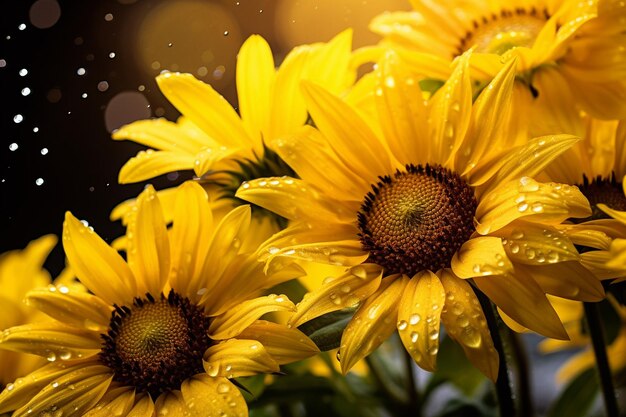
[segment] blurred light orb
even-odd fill
[[[143,19],[138,26],[139,31],[136,37],[137,56],[141,65],[153,76],[157,71],[166,70],[191,73],[201,78],[210,75],[213,69],[219,67],[234,68],[237,52],[242,42],[241,30],[235,17],[222,5],[201,0],[182,0],[177,2],[163,1],[154,7]],[[235,74],[227,72],[215,86],[219,88],[225,86]],[[210,76],[208,81],[215,81]],[[228,31],[228,36],[223,35]]]
[[[354,28],[354,40],[353,44],[355,48],[376,43],[381,38],[369,30],[368,26],[373,17],[387,10],[399,11],[404,10],[411,10],[410,2],[403,0],[344,0],[340,2],[333,0],[283,0],[278,2],[275,18],[275,24],[278,40],[286,49],[302,44],[328,40],[341,31],[349,27]]]
[[[151,118],[151,113],[150,104],[144,95],[138,92],[132,91],[124,91],[114,96],[108,103],[104,112],[105,124],[107,131],[111,132],[126,124],[130,123],[137,120]]]
[[[36,0],[29,9],[29,19],[32,25],[40,29],[45,29],[54,26],[58,21],[61,15],[61,8],[57,0]]]

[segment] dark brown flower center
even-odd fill
[[[514,10],[502,10],[499,15],[495,14],[488,16],[483,16],[482,19],[473,21],[473,29],[467,32],[465,37],[461,39],[457,54],[460,55],[472,46],[476,46],[475,52],[495,53],[501,55],[510,49],[518,46],[531,47],[539,33],[549,18],[547,11],[539,11],[534,8],[528,9],[519,8]]]
[[[171,291],[167,298],[162,295],[157,301],[148,293],[145,299],[136,298],[132,306],[116,307],[112,315],[108,333],[102,336],[104,341],[99,360],[114,371],[114,380],[124,385],[133,387],[139,392],[148,392],[155,400],[161,392],[179,388],[184,380],[198,373],[203,372],[202,357],[207,348],[211,346],[212,340],[206,335],[211,320],[204,315],[201,309],[194,305],[187,299]]]
[[[581,191],[589,201],[592,209],[592,215],[584,219],[572,219],[578,223],[591,220],[606,219],[611,218],[596,206],[601,203],[615,210],[626,211],[626,197],[621,183],[617,181],[613,173],[610,178],[603,178],[599,176],[590,181],[586,176],[583,176],[583,184],[578,186]]]
[[[472,190],[459,175],[438,165],[432,166],[408,165],[405,171],[398,171],[392,176],[380,177],[380,182],[372,187],[372,192],[368,193],[358,214],[359,234],[363,249],[370,252],[370,260],[386,268],[386,273],[402,273],[412,276],[419,271],[428,269],[433,271],[450,266],[452,257],[462,244],[468,240],[474,230],[474,219],[477,203]]]

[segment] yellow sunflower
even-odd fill
[[[236,73],[236,82],[238,97],[238,111],[210,86],[194,78],[191,74],[165,73],[157,77],[157,82],[164,95],[183,114],[176,123],[161,118],[134,122],[115,131],[112,137],[117,140],[129,139],[152,148],[141,152],[123,166],[119,174],[119,183],[139,182],[176,170],[193,170],[205,186],[216,185],[215,190],[221,197],[234,198],[234,192],[244,180],[276,175],[293,175],[293,171],[267,145],[271,140],[293,132],[307,122],[307,111],[298,86],[301,79],[309,79],[327,86],[332,92],[341,93],[354,83],[356,73],[350,64],[352,32],[347,29],[328,42],[299,46],[289,52],[277,70],[269,44],[260,35],[253,35],[244,42],[238,54]],[[273,216],[278,225],[265,225],[269,235],[284,226],[284,221]],[[259,208],[255,208],[255,214],[268,214]]]
[[[575,355],[562,365],[556,375],[557,381],[562,382],[569,381],[584,370],[595,366],[596,360],[591,344],[589,333],[583,326],[584,311],[582,303],[569,300],[559,299],[552,296],[551,300],[556,310],[566,326],[570,340],[566,341],[547,339],[540,343],[539,348],[541,352],[548,353],[568,349],[583,348],[583,351]],[[607,347],[607,355],[612,372],[616,373],[626,369],[626,307],[619,305],[612,296],[607,296],[609,301],[617,313],[620,323],[615,339]]]
[[[50,363],[7,386],[0,396],[0,413],[15,410],[13,416],[41,415],[86,416],[136,416],[171,415],[178,416],[247,415],[247,406],[241,394],[228,378],[279,371],[279,365],[313,355],[319,350],[299,330],[257,319],[266,312],[296,309],[286,297],[274,295],[255,298],[262,289],[293,277],[295,270],[289,267],[264,273],[255,253],[240,251],[250,231],[250,207],[242,206],[232,211],[217,224],[212,219],[205,192],[197,183],[187,182],[177,190],[173,229],[167,233],[160,204],[154,190],[150,186],[138,197],[137,212],[127,231],[128,247],[127,262],[92,230],[68,212],[63,229],[63,243],[70,265],[91,293],[74,291],[64,286],[31,291],[25,299],[56,320],[49,322],[13,327],[4,331],[0,340],[0,348],[39,355],[47,358]]]
[[[510,62],[483,91],[473,105],[468,67],[469,53],[460,57],[449,81],[425,104],[418,83],[395,53],[389,51],[376,70],[375,96],[380,126],[375,127],[347,103],[314,83],[302,83],[310,114],[319,130],[306,126],[299,136],[284,138],[277,143],[277,151],[301,178],[279,177],[255,180],[243,184],[236,195],[292,220],[295,224],[266,243],[268,266],[293,258],[351,266],[344,275],[326,280],[324,285],[304,298],[291,322],[294,326],[331,311],[361,303],[341,340],[341,366],[345,373],[397,329],[406,349],[423,369],[434,370],[442,321],[449,335],[461,344],[470,360],[486,375],[495,380],[499,363],[478,300],[468,279],[514,320],[542,334],[558,338],[568,337],[559,319],[544,294],[549,293],[580,300],[600,300],[604,294],[601,286],[579,263],[579,256],[572,243],[555,227],[567,218],[589,216],[589,203],[576,187],[557,183],[541,183],[531,178],[578,140],[568,135],[540,137],[512,150],[507,142],[508,128],[502,117],[510,108],[510,99],[515,72],[514,62]]]
[[[603,121],[584,115],[582,117],[572,118],[566,120],[547,117],[543,120],[552,120],[548,126],[536,126],[535,129],[547,131],[566,131],[581,136],[582,140],[558,157],[546,168],[545,173],[551,180],[578,185],[581,191],[588,199],[592,208],[592,215],[584,219],[576,219],[573,225],[561,225],[561,230],[566,233],[574,243],[585,248],[581,256],[581,263],[601,279],[624,277],[624,270],[612,269],[606,265],[613,258],[609,250],[612,240],[618,238],[626,238],[626,225],[608,215],[605,210],[626,210],[626,201],[621,182],[626,172],[626,121]]]
[[[426,0],[411,0],[414,11],[389,13],[378,16],[371,23],[370,28],[385,37],[381,45],[399,50],[417,66],[425,76],[443,79],[447,78],[449,61],[472,47],[475,52],[471,62],[474,77],[481,79],[492,77],[502,66],[501,58],[508,59],[515,55],[519,60],[518,71],[520,85],[525,84],[527,92],[540,96],[550,90],[557,91],[564,89],[571,91],[577,105],[596,117],[609,119],[626,118],[626,5],[618,0],[581,1],[575,0],[543,0],[482,0],[470,2],[463,0],[449,0],[442,2]],[[560,101],[563,109],[577,111],[571,103]],[[524,112],[532,111],[532,106],[524,106]]]
[[[44,262],[58,240],[55,235],[47,235],[30,242],[25,249],[6,252],[0,255],[0,286],[2,290],[0,297],[2,312],[0,323],[0,329],[4,329],[14,326],[46,320],[46,316],[36,309],[26,305],[22,301],[26,293],[32,289],[51,284],[50,274],[43,267]],[[6,351],[0,351],[0,385],[2,389],[17,378],[25,375],[46,362],[40,356]]]

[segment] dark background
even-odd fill
[[[144,147],[131,142],[112,141],[109,134],[113,129],[137,119],[160,116],[174,121],[179,114],[159,92],[154,79],[162,70],[189,72],[212,85],[232,103],[236,103],[234,80],[236,53],[243,41],[252,33],[262,34],[272,46],[277,63],[294,44],[325,40],[349,25],[355,26],[355,44],[376,41],[366,28],[367,21],[386,7],[408,9],[408,1],[343,1],[340,7],[329,1],[256,0],[228,1],[179,0],[110,0],[104,1],[14,0],[3,2],[0,14],[0,94],[2,101],[0,116],[0,194],[2,203],[0,221],[0,252],[25,247],[29,241],[48,233],[61,234],[64,212],[68,210],[94,227],[97,233],[109,242],[124,232],[120,223],[109,221],[109,214],[115,205],[138,194],[146,184],[118,185],[116,176],[123,164]],[[158,189],[175,185],[192,176],[189,171],[166,175],[150,181]],[[64,257],[59,243],[46,265],[54,275],[62,269]]]

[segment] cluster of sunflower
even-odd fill
[[[277,67],[267,41],[254,34],[239,50],[236,72],[238,107],[234,109],[216,90],[188,74],[165,72],[156,78],[161,91],[182,115],[177,121],[154,119],[137,121],[115,131],[114,140],[131,140],[149,147],[128,161],[118,174],[120,183],[141,182],[172,171],[193,170],[197,177],[175,188],[157,191],[149,184],[137,199],[120,204],[111,215],[126,226],[126,234],[109,246],[84,222],[67,212],[62,237],[68,268],[55,281],[40,267],[56,240],[49,235],[1,258],[3,294],[0,412],[20,416],[245,416],[265,385],[316,368],[315,361],[301,367],[287,364],[311,357],[322,357],[332,375],[346,374],[368,357],[366,368],[382,370],[373,359],[393,338],[414,365],[434,373],[443,338],[457,342],[471,364],[492,382],[507,378],[499,328],[535,332],[549,338],[543,348],[551,349],[568,339],[588,344],[588,329],[581,327],[581,304],[608,303],[619,316],[621,326],[608,348],[614,369],[625,368],[626,324],[622,283],[626,272],[626,199],[621,183],[626,171],[626,7],[623,1],[531,0],[473,2],[413,0],[413,12],[389,12],[375,18],[369,27],[383,38],[378,44],[353,50],[350,29],[325,42],[295,47]],[[305,408],[287,408],[283,405],[257,410],[260,415],[308,415]],[[566,377],[595,363],[591,351],[563,371]],[[334,359],[319,351],[337,348],[338,372]]]

